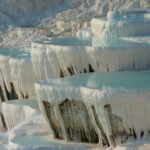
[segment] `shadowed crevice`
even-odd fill
[[[12,91],[9,92],[6,86],[5,81],[3,81],[4,86],[6,94],[8,100],[11,100],[18,99],[18,95],[17,94],[13,83],[11,81],[10,84],[10,90]]]
[[[96,123],[101,132],[102,136],[102,137],[103,142],[102,140],[103,144],[104,145],[110,146],[106,133],[105,133],[103,128],[102,125],[99,120],[94,106],[92,106],[92,109]]]
[[[19,92],[21,93],[23,100],[25,97],[22,91]]]
[[[73,66],[69,67],[67,69],[71,76],[74,75],[75,75],[74,68],[73,70]]]
[[[63,101],[59,106],[63,122],[64,122],[65,130],[66,128],[67,136],[68,140],[73,141],[85,142],[92,143],[98,143],[99,141],[98,135],[97,134],[91,122],[90,118],[88,114],[88,112],[85,106],[82,102],[78,102],[74,100],[71,101],[67,99]]]
[[[0,85],[0,96],[3,103],[5,100],[5,99],[2,88],[1,87]]]
[[[18,95],[17,94],[13,83],[11,82],[10,81],[11,93],[11,98],[14,99],[18,99]]]
[[[89,71],[90,73],[95,72],[90,63],[89,65]]]
[[[119,144],[117,139],[119,138],[120,139],[120,143],[126,143],[124,142],[128,139],[128,135],[123,124],[123,122],[121,118],[116,115],[112,113],[111,105],[110,104],[106,104],[104,107],[105,111],[107,112],[108,118],[109,118],[112,131],[112,135],[109,137],[111,141],[113,144],[113,145],[117,145]],[[134,130],[130,131],[132,132],[134,137],[136,136],[136,134]]]
[[[53,108],[49,102],[43,101],[43,105],[45,109],[46,113],[46,116],[54,133],[55,138],[62,139],[63,139],[63,135],[62,132],[61,127],[58,120],[56,118]]]
[[[7,128],[3,114],[0,112],[0,115],[2,122],[4,128],[7,129]]]

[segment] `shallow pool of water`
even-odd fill
[[[81,51],[85,46],[85,48],[88,47],[103,47],[105,48],[110,47],[114,48],[114,47],[118,48],[116,47],[124,47],[128,48],[130,47],[134,48],[139,47],[150,47],[150,43],[145,42],[141,43],[137,43],[136,41],[131,41],[130,39],[126,38],[126,40],[117,38],[111,38],[111,36],[109,40],[109,38],[95,37],[90,38],[92,39],[86,40],[80,39],[73,37],[60,37],[58,38],[53,38],[45,40],[37,41],[34,43],[44,44],[54,46],[60,46],[64,47],[62,46],[69,47],[81,47]]]
[[[25,59],[30,58],[30,51],[24,48],[0,48],[0,55],[9,56],[13,58]]]
[[[123,89],[150,89],[150,71],[138,71],[136,72],[119,72],[101,73],[83,74],[81,75],[69,77],[61,79],[55,79],[47,81],[40,81],[47,84],[62,86],[77,86],[93,88],[104,88]]]
[[[136,22],[149,21],[150,23],[150,12],[147,8],[147,10],[123,10],[115,12],[113,12],[112,17],[114,21],[123,21],[132,22]]]

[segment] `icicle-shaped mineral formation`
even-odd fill
[[[104,47],[103,43],[101,43],[100,39],[93,38],[94,42],[94,45],[98,45],[102,44],[102,47],[93,47],[90,43],[90,41],[86,41],[80,40],[73,38],[68,38],[64,37],[62,38],[56,38],[49,40],[45,41],[35,42],[32,43],[32,61],[35,72],[39,80],[54,78],[59,77],[63,77],[71,75],[77,75],[82,73],[93,72],[109,72],[113,71],[134,70],[144,70],[150,68],[150,45],[141,43],[131,42],[119,39],[112,45],[108,46],[108,44]]]
[[[24,118],[17,110],[20,110],[19,106],[16,106],[9,107],[10,105],[6,104],[9,106],[5,107],[6,103],[3,107],[4,111],[2,113],[2,102],[7,102],[8,100],[21,99],[27,99],[27,98],[35,96],[34,84],[36,80],[36,77],[33,70],[32,65],[30,58],[30,52],[24,49],[18,48],[0,48],[0,126],[3,126],[4,128],[8,127],[8,129],[15,126],[21,119],[19,118]],[[11,109],[13,107],[16,109],[15,111]],[[19,121],[16,121],[15,118],[18,118]],[[12,115],[14,117],[8,117]],[[2,127],[0,127],[0,130],[2,130]],[[11,122],[9,125],[8,121],[8,119],[10,123]],[[20,117],[17,116],[21,115],[20,116]]]
[[[1,102],[14,99],[19,99],[31,97],[35,96],[34,88],[34,84],[36,80],[35,74],[34,74],[30,58],[30,53],[27,51],[19,49],[12,48],[1,48],[0,51],[0,96]]]
[[[35,114],[36,114],[39,109],[38,104],[36,99],[28,99],[26,100],[16,100],[4,102],[2,104],[2,110],[5,122],[5,126],[6,126],[8,130],[14,127],[26,119],[29,118]]]
[[[47,81],[43,81],[36,83],[35,87],[40,106],[46,117],[51,126],[52,132],[54,133],[54,137],[62,139],[67,139],[73,141],[78,141],[94,143],[101,143],[108,146],[123,143],[129,138],[137,139],[149,135],[150,126],[150,122],[149,118],[150,112],[149,106],[150,106],[149,100],[150,94],[150,71],[146,72],[131,72],[109,73],[97,73],[81,75],[76,77],[70,77],[62,79],[55,79]]]

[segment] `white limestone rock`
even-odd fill
[[[24,120],[28,119],[26,118],[30,118],[36,114],[39,109],[38,107],[37,100],[35,99],[30,99],[26,100],[15,100],[2,103],[2,111],[4,118],[5,123],[8,130],[9,130],[15,127],[20,123],[24,122]]]

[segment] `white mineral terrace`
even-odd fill
[[[77,75],[82,73],[91,72],[106,72],[130,70],[146,70],[150,68],[150,47],[149,43],[139,43],[130,41],[123,39],[117,39],[111,42],[111,41],[107,42],[98,38],[94,37],[93,36],[93,40],[83,40],[75,38],[67,37],[63,37],[59,38],[53,38],[46,40],[35,42],[32,43],[31,57],[35,73],[38,77],[38,80],[42,80],[59,77],[62,77],[70,75]],[[98,46],[92,46],[93,43]]]
[[[26,98],[30,97],[35,96],[34,88],[34,83],[36,80],[35,74],[34,74],[30,58],[30,54],[29,50],[26,50],[22,48],[0,48],[0,68],[1,72],[0,85],[0,93],[1,102],[13,99],[19,99]]]
[[[24,121],[25,119],[30,117],[34,115],[36,112],[37,114],[37,110],[39,110],[38,104],[36,99],[34,98],[30,99],[24,100],[16,100],[4,102],[2,104],[2,109],[3,115],[5,122],[5,126],[6,126],[8,130],[16,126],[20,123]]]
[[[126,36],[126,37],[133,36],[146,35],[150,34],[150,30],[149,26],[150,20],[150,11],[148,10],[136,10],[134,11],[124,10],[122,11],[112,12],[108,12],[107,18],[94,18],[91,22],[91,29],[92,31],[95,36],[99,36],[108,39],[106,38],[112,39],[119,36],[119,37]]]
[[[78,141],[96,143],[101,143],[108,146],[111,145],[116,145],[120,143],[124,143],[127,139],[131,138],[136,139],[149,136],[150,128],[150,122],[149,118],[150,112],[150,72],[148,71],[142,72],[138,72],[102,73],[95,73],[69,77],[61,79],[56,79],[45,81],[41,81],[35,84],[36,93],[41,109],[45,115],[51,126],[52,132],[56,138],[67,139],[73,141]]]

